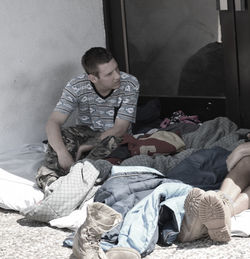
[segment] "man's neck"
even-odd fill
[[[113,91],[114,90],[104,90],[100,87],[97,86],[99,85],[96,85],[92,83],[91,83],[93,87],[96,92],[100,97],[105,98],[109,96]]]

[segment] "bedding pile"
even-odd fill
[[[227,173],[225,161],[229,153],[238,145],[245,140],[241,138],[250,130],[246,129],[238,129],[236,125],[228,119],[223,117],[219,117],[213,120],[207,121],[190,131],[185,123],[172,124],[170,128],[161,129],[156,132],[163,142],[166,131],[172,132],[178,141],[178,148],[172,148],[168,134],[166,141],[169,145],[171,152],[167,153],[160,148],[154,147],[152,141],[145,142],[145,134],[141,142],[129,139],[130,149],[137,151],[127,158],[119,161],[119,165],[112,164],[112,159],[101,159],[97,160],[85,159],[77,162],[66,176],[62,176],[46,188],[44,193],[35,186],[35,174],[44,157],[44,146],[37,146],[33,149],[28,147],[17,151],[25,165],[13,170],[18,163],[13,162],[12,167],[5,162],[12,163],[11,159],[6,157],[8,152],[0,155],[0,167],[2,168],[0,184],[6,184],[6,178],[2,177],[2,172],[13,174],[10,178],[10,184],[18,183],[23,174],[29,173],[19,190],[32,187],[33,192],[29,197],[35,197],[35,192],[40,194],[31,201],[24,202],[24,206],[12,206],[12,200],[8,203],[2,198],[4,194],[0,192],[0,207],[7,209],[13,209],[18,211],[28,219],[48,223],[53,226],[72,229],[74,231],[83,224],[86,218],[86,206],[93,202],[102,202],[113,208],[122,215],[123,221],[117,226],[103,235],[101,246],[105,251],[115,246],[131,247],[139,251],[142,256],[146,256],[154,250],[157,243],[164,245],[171,245],[176,239],[184,214],[184,203],[186,196],[194,185],[205,190],[212,189],[217,190]],[[237,235],[249,236],[250,230],[245,228],[244,230],[232,220],[232,235],[235,227]],[[72,246],[73,234],[65,240],[64,245]],[[32,154],[29,159],[24,159],[25,152]],[[11,197],[12,193],[8,192],[4,195]],[[143,148],[138,147],[138,143],[143,144]],[[244,214],[244,218],[249,218],[249,214]],[[18,157],[12,153],[12,159]],[[28,163],[32,168],[27,168]],[[24,198],[20,198],[23,203]]]

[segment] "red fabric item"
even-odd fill
[[[131,153],[132,156],[137,155],[143,154],[151,156],[157,153],[158,154],[172,154],[176,153],[179,149],[185,147],[185,145],[181,138],[176,134],[172,132],[169,132],[164,131],[160,132],[157,132],[157,134],[154,133],[150,135],[142,135],[144,136],[137,139],[130,135],[126,135],[124,136],[122,144],[128,144],[128,148]],[[168,137],[172,137],[171,142],[171,143],[167,140],[171,139]]]

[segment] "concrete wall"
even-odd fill
[[[80,62],[82,54],[89,48],[93,46],[105,46],[105,37],[102,4],[102,0],[0,0],[0,86],[1,90],[0,95],[0,151],[16,147],[26,143],[40,142],[46,137],[45,132],[45,124],[59,97],[62,89],[69,79],[83,72]]]

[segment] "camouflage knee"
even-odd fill
[[[98,143],[98,139],[101,133],[96,131],[94,131],[87,126],[81,125],[76,125],[78,126],[74,126],[62,129],[62,138],[67,150],[71,155],[74,160],[75,160],[77,151],[80,145],[85,144],[89,144],[94,145]],[[64,169],[61,168],[59,164],[57,154],[49,144],[48,147],[45,157],[44,166],[54,171],[60,176],[67,174]]]

